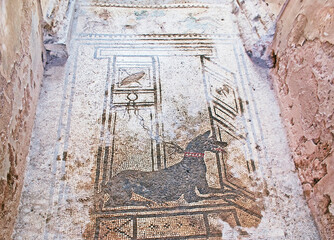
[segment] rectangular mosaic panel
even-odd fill
[[[97,158],[98,167],[96,182],[96,195],[100,196],[96,212],[112,218],[125,215],[136,219],[132,230],[135,234],[134,239],[182,238],[192,236],[215,236],[220,234],[211,227],[212,221],[222,217],[232,225],[240,225],[239,215],[234,209],[238,208],[257,223],[260,218],[253,193],[246,188],[249,183],[249,175],[251,171],[245,152],[249,151],[242,119],[242,108],[235,81],[235,75],[217,63],[204,56],[180,56],[171,63],[171,56],[131,55],[119,56],[110,51],[111,56],[95,54],[99,58],[109,58],[108,72],[110,72],[106,85],[111,87],[105,98],[106,103],[101,138],[100,153]],[[192,85],[178,81],[188,69],[193,69]],[[101,235],[101,228],[107,229],[99,220],[95,231]],[[198,227],[184,226],[195,221]],[[180,71],[180,67],[186,62],[187,67]],[[218,217],[213,218],[212,211],[216,212]],[[180,221],[179,228],[173,225]],[[167,230],[171,225],[173,230]],[[230,212],[226,218],[226,211]],[[118,225],[115,221],[112,225]],[[176,215],[167,216],[172,213]],[[195,90],[198,94],[194,95]]]
[[[224,221],[233,226],[243,226],[245,221],[256,227],[261,218],[261,210],[257,204],[255,195],[249,187],[252,183],[251,176],[257,168],[257,157],[253,147],[253,139],[248,138],[249,129],[253,127],[245,119],[245,114],[250,109],[245,104],[244,96],[236,69],[231,69],[216,57],[226,51],[235,52],[234,42],[224,35],[195,33],[191,34],[126,34],[90,33],[88,27],[80,36],[81,41],[95,51],[92,57],[96,60],[107,61],[103,106],[101,115],[100,140],[96,158],[95,195],[95,239],[102,239],[189,239],[211,239],[220,238],[220,221]],[[145,20],[145,16],[159,14],[174,15],[172,9],[161,10],[149,9],[138,12],[120,7],[110,7],[106,11],[128,15],[135,14],[136,18]],[[188,9],[175,18],[185,29],[191,26],[184,21],[191,21],[190,12],[193,10]],[[240,60],[236,54],[232,66],[237,66]],[[213,23],[211,18],[206,24]],[[198,9],[207,9],[204,5]]]

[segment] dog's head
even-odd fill
[[[208,151],[216,153],[220,152],[224,152],[224,149],[227,145],[227,143],[225,142],[218,141],[212,137],[210,137],[210,131],[205,132],[205,133],[198,136],[189,143],[186,149],[186,151],[193,152],[203,152]]]

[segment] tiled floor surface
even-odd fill
[[[68,61],[65,67],[55,66],[46,71],[38,108],[20,210],[13,239],[222,239],[250,238],[255,239],[319,239],[302,196],[301,189],[290,160],[284,132],[279,119],[279,111],[264,71],[255,68],[246,56],[240,42],[228,1],[217,4],[198,3],[168,4],[120,4],[78,1]]]

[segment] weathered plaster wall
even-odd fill
[[[75,0],[41,0],[42,15],[43,19],[44,37],[44,41],[47,43],[55,43],[68,44],[70,36],[67,34],[71,31],[68,29],[71,25],[72,18],[74,10]]]
[[[260,0],[258,1],[263,1],[268,7],[270,9],[270,13],[274,15],[275,17],[278,16],[281,10],[284,5],[284,2],[285,4],[286,0]]]
[[[1,138],[0,150],[0,239],[9,239],[12,231],[16,216],[22,187],[27,153],[28,154],[31,131],[34,119],[36,103],[39,93],[41,81],[43,74],[43,66],[42,57],[43,51],[41,26],[40,22],[41,16],[39,1],[25,0],[0,0],[0,7],[0,140]]]
[[[334,18],[334,2],[321,0],[291,0],[278,21],[273,46],[276,56],[276,67],[271,71],[281,105],[282,115],[288,131],[294,161],[302,183],[305,195],[323,239],[334,239],[334,157],[333,153],[334,125]]]
[[[280,14],[281,10],[284,9],[285,4],[285,0],[235,0],[232,1],[233,9],[232,13],[236,16],[235,20],[238,26],[240,35],[245,49],[249,57],[260,66],[269,67],[273,67],[275,64],[275,60],[271,53],[271,49],[267,47],[272,43],[276,25],[276,20]]]

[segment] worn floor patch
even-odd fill
[[[258,227],[264,239],[282,239],[292,233],[277,225],[285,221],[281,218],[285,213],[274,212],[268,205],[268,172],[267,168],[268,154],[264,140],[268,134],[262,128],[261,116],[254,98],[255,90],[251,85],[251,81],[258,81],[249,72],[244,53],[232,20],[229,4],[203,4],[129,5],[79,2],[66,69],[55,67],[48,70],[41,95],[32,142],[29,163],[19,217],[14,235],[16,239],[145,239],[221,239],[228,225],[230,229],[226,236],[253,237]],[[299,191],[298,199],[306,217],[305,226],[311,226],[305,234],[315,240],[317,235]],[[270,223],[268,212],[279,217]],[[300,188],[294,175],[292,185]],[[270,200],[281,197],[274,193]]]

